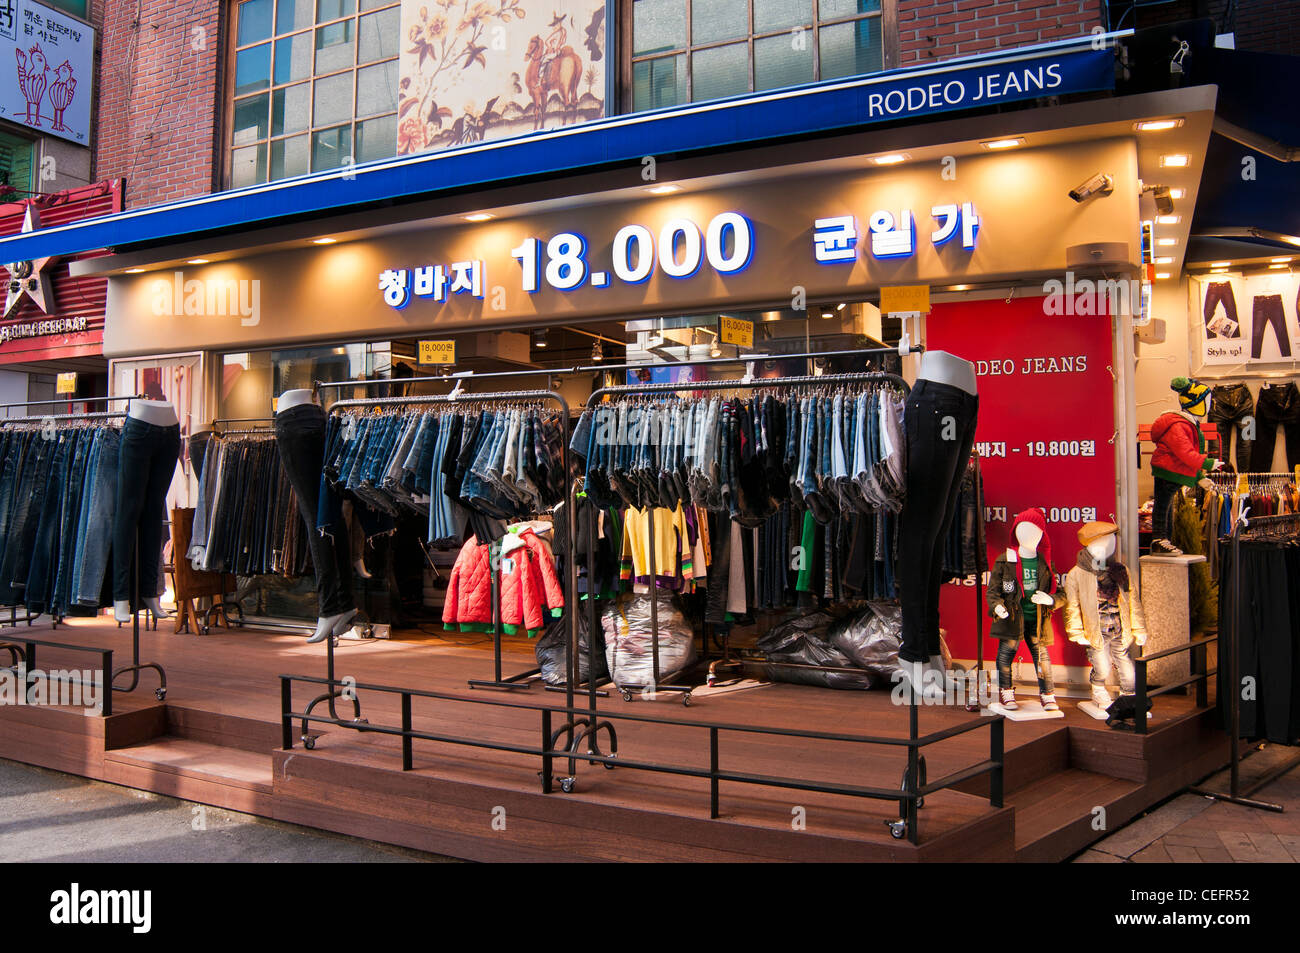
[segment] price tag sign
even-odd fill
[[[882,286],[880,309],[881,313],[926,313],[930,311],[929,285],[917,286]]]
[[[77,372],[67,372],[57,374],[56,393],[61,394],[75,394],[77,387]]]
[[[720,338],[722,343],[748,348],[753,346],[753,322],[741,319],[725,316],[720,316]]]
[[[438,341],[432,341],[420,340],[419,345],[419,355],[418,360],[420,364],[455,364],[455,342],[450,340]]]

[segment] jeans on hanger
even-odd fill
[[[118,481],[121,434],[116,428],[102,428],[92,446],[87,467],[86,482],[78,519],[78,537],[80,542],[72,561],[71,604],[87,607],[99,607],[111,552]]]
[[[1207,290],[1204,305],[1204,318],[1207,338],[1212,339],[1220,336],[1208,327],[1217,308],[1221,303],[1225,316],[1233,322],[1236,326],[1231,334],[1224,336],[1234,338],[1240,338],[1241,334],[1233,288],[1230,282],[1216,282],[1210,284]]]
[[[978,413],[978,397],[953,386],[923,379],[918,381],[907,398],[905,410],[906,494],[898,526],[898,571],[902,616],[900,659],[918,663],[941,653],[938,604],[946,533],[954,517],[961,481],[973,445]]]
[[[354,608],[349,540],[346,533],[338,531],[341,521],[341,500],[338,506],[340,522],[331,535],[317,530],[317,517],[322,491],[325,426],[325,411],[316,404],[301,404],[277,413],[274,421],[275,439],[281,461],[298,501],[300,515],[305,525],[316,578],[320,617],[334,616]]]
[[[1225,461],[1232,459],[1233,430],[1236,432],[1236,446],[1235,465],[1238,471],[1251,470],[1253,441],[1245,437],[1247,420],[1254,417],[1255,402],[1246,383],[1231,384],[1213,387],[1211,407],[1206,419],[1218,428],[1223,457]]]
[[[1300,392],[1295,383],[1289,382],[1282,386],[1261,386],[1256,403],[1256,440],[1253,450],[1251,472],[1271,472],[1277,428],[1281,424],[1284,432],[1288,471],[1300,463]]]
[[[44,501],[42,505],[24,589],[24,603],[31,614],[47,612],[50,586],[57,569],[60,517],[69,466],[69,457],[76,434],[70,430],[58,433]]]
[[[1290,337],[1286,323],[1281,295],[1271,295],[1256,295],[1253,300],[1252,313],[1252,334],[1251,357],[1257,360],[1261,357],[1265,332],[1268,327],[1272,327],[1276,336],[1281,356],[1288,358],[1292,355]]]
[[[177,467],[180,449],[179,425],[161,427],[129,416],[123,428],[118,457],[117,499],[113,525],[114,572],[113,589],[115,602],[132,599],[131,583],[137,543],[139,547],[139,595],[145,599],[161,594],[161,553],[163,547],[166,497]]]

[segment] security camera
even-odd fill
[[[1171,195],[1170,187],[1162,185],[1148,185],[1143,188],[1143,192],[1151,192],[1159,214],[1163,215],[1167,215],[1172,213],[1174,209],[1174,202]]]
[[[1077,203],[1081,203],[1094,194],[1109,195],[1113,190],[1113,177],[1107,174],[1098,173],[1069,192],[1069,197]]]

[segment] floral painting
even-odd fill
[[[605,4],[599,0],[403,0],[397,155],[403,155],[574,124],[602,117],[605,111]]]

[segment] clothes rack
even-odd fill
[[[1232,590],[1233,594],[1232,617],[1227,623],[1228,638],[1219,640],[1227,655],[1227,685],[1232,687],[1227,696],[1228,712],[1228,731],[1230,738],[1229,791],[1222,792],[1192,787],[1192,792],[1214,800],[1224,801],[1250,808],[1281,813],[1285,810],[1280,804],[1255,799],[1250,795],[1300,765],[1300,753],[1269,770],[1243,791],[1240,785],[1240,712],[1241,692],[1235,689],[1240,683],[1240,647],[1241,577],[1240,544],[1243,532],[1249,532],[1252,528],[1265,530],[1284,528],[1300,533],[1300,513],[1248,518],[1248,511],[1238,516],[1234,523],[1230,541],[1233,557]]]
[[[982,555],[986,552],[985,541],[985,515],[983,499],[982,471],[978,449],[973,449],[971,456],[973,471],[973,492],[976,502],[976,542],[975,591],[977,663],[976,670],[975,697],[967,700],[966,711],[981,711],[980,691],[982,687],[981,682],[984,677],[984,657],[983,648],[985,609],[983,593],[984,571],[980,564]],[[986,555],[982,560],[987,562]]]

